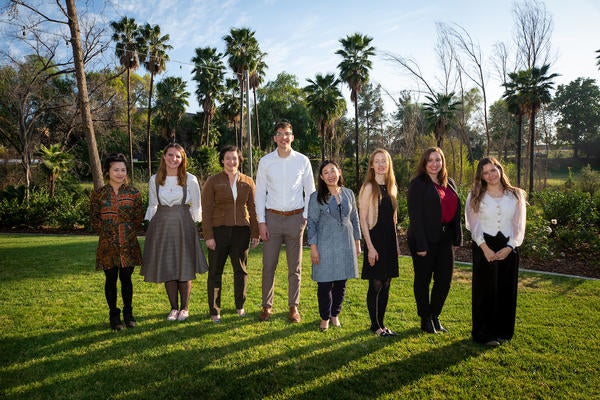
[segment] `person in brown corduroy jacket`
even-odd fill
[[[208,294],[208,302],[211,318],[215,322],[220,322],[222,274],[228,257],[230,257],[234,273],[234,294],[236,310],[239,316],[245,316],[244,306],[247,290],[247,277],[246,266],[250,240],[255,248],[259,241],[259,233],[254,201],[255,184],[252,178],[239,172],[239,165],[243,160],[241,152],[236,146],[226,146],[220,151],[219,160],[224,171],[208,178],[202,189],[202,226],[203,234],[208,250],[209,267],[207,284]]]

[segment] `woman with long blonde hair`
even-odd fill
[[[359,194],[359,220],[366,248],[361,277],[369,280],[369,286],[367,294],[367,305],[371,322],[371,331],[380,336],[395,336],[395,333],[385,326],[384,319],[389,297],[391,278],[399,276],[398,258],[399,252],[396,233],[397,213],[397,188],[390,154],[385,149],[376,149],[371,155],[369,162],[369,168]]]
[[[158,172],[149,179],[148,206],[145,217],[150,223],[147,230],[143,257],[144,263],[141,272],[146,282],[164,283],[171,308],[166,320],[173,321],[183,321],[189,317],[188,307],[191,290],[191,283],[197,273],[203,273],[209,269],[200,244],[195,222],[201,222],[201,205],[200,190],[197,178],[186,171],[187,161],[185,150],[179,144],[171,143],[163,151]]]
[[[477,342],[492,346],[496,346],[513,337],[516,313],[517,287],[519,260],[518,248],[524,240],[526,216],[526,203],[525,192],[511,185],[500,163],[494,157],[486,157],[479,161],[473,186],[467,198],[465,210],[466,226],[471,232],[473,260],[472,295],[472,337]]]

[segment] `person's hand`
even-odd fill
[[[421,257],[425,257],[427,255],[427,251],[420,251],[415,253],[417,254],[417,255]]]
[[[488,262],[491,262],[496,260],[496,253],[487,246],[487,244],[483,243],[481,246],[481,248],[484,254],[484,256]]]
[[[378,261],[379,257],[377,250],[374,248],[368,250],[368,260],[369,264],[371,267],[374,266],[377,261]]]
[[[263,241],[268,241],[270,237],[269,231],[267,226],[266,223],[262,222],[260,223],[259,224],[259,238]]]
[[[252,248],[255,249],[258,245],[260,241],[259,238],[252,238],[251,241]]]
[[[357,257],[362,253],[361,244],[359,240],[357,240],[355,246],[356,247],[356,251]]]
[[[507,246],[495,253],[495,260],[499,260],[497,261],[503,260],[507,257],[509,256],[513,249],[511,247]]]
[[[213,250],[213,252],[216,248],[216,243],[215,239],[207,239],[205,242],[208,249]]]
[[[313,245],[311,248],[310,254],[311,262],[316,265],[318,265],[320,262],[320,255],[317,246]]]

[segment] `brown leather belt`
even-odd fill
[[[271,209],[267,209],[268,212],[272,212],[272,213],[284,216],[290,216],[299,214],[303,212],[304,210],[303,208],[299,208],[299,209],[288,211],[283,211]]]

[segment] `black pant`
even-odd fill
[[[472,243],[473,257],[472,298],[472,319],[473,325],[472,336],[476,342],[485,343],[491,340],[508,340],[513,338],[516,313],[519,255],[515,250],[504,260],[488,263],[480,247]],[[497,251],[506,246],[508,239],[500,233],[494,237],[484,234],[485,241],[492,250]]]
[[[104,270],[106,280],[105,281],[105,295],[108,306],[111,311],[115,311],[117,308],[117,280],[120,279],[121,283],[121,292],[123,300],[123,313],[131,313],[132,309],[132,303],[133,287],[131,277],[135,267],[120,268],[122,267],[114,267],[110,269]]]
[[[234,291],[234,296],[236,309],[243,309],[247,294],[247,273],[246,269],[250,237],[250,228],[246,226],[219,226],[213,228],[214,237],[216,244],[216,250],[208,250],[208,256],[209,266],[207,282],[208,298],[208,303],[211,315],[219,315],[221,308],[222,277],[226,261],[229,256],[233,267]]]
[[[338,280],[340,281],[326,282],[318,282],[318,288],[317,293],[319,310],[320,316],[322,320],[328,320],[332,317],[337,317],[341,311],[346,289],[346,280]]]
[[[428,243],[429,247],[425,256],[421,256],[417,255],[415,250],[411,249],[414,271],[414,282],[413,286],[418,315],[425,318],[434,315],[440,315],[444,304],[450,289],[453,271],[454,261],[454,253],[452,245],[451,233],[442,234],[442,240],[438,243]],[[433,278],[433,286],[430,294],[430,285]]]

